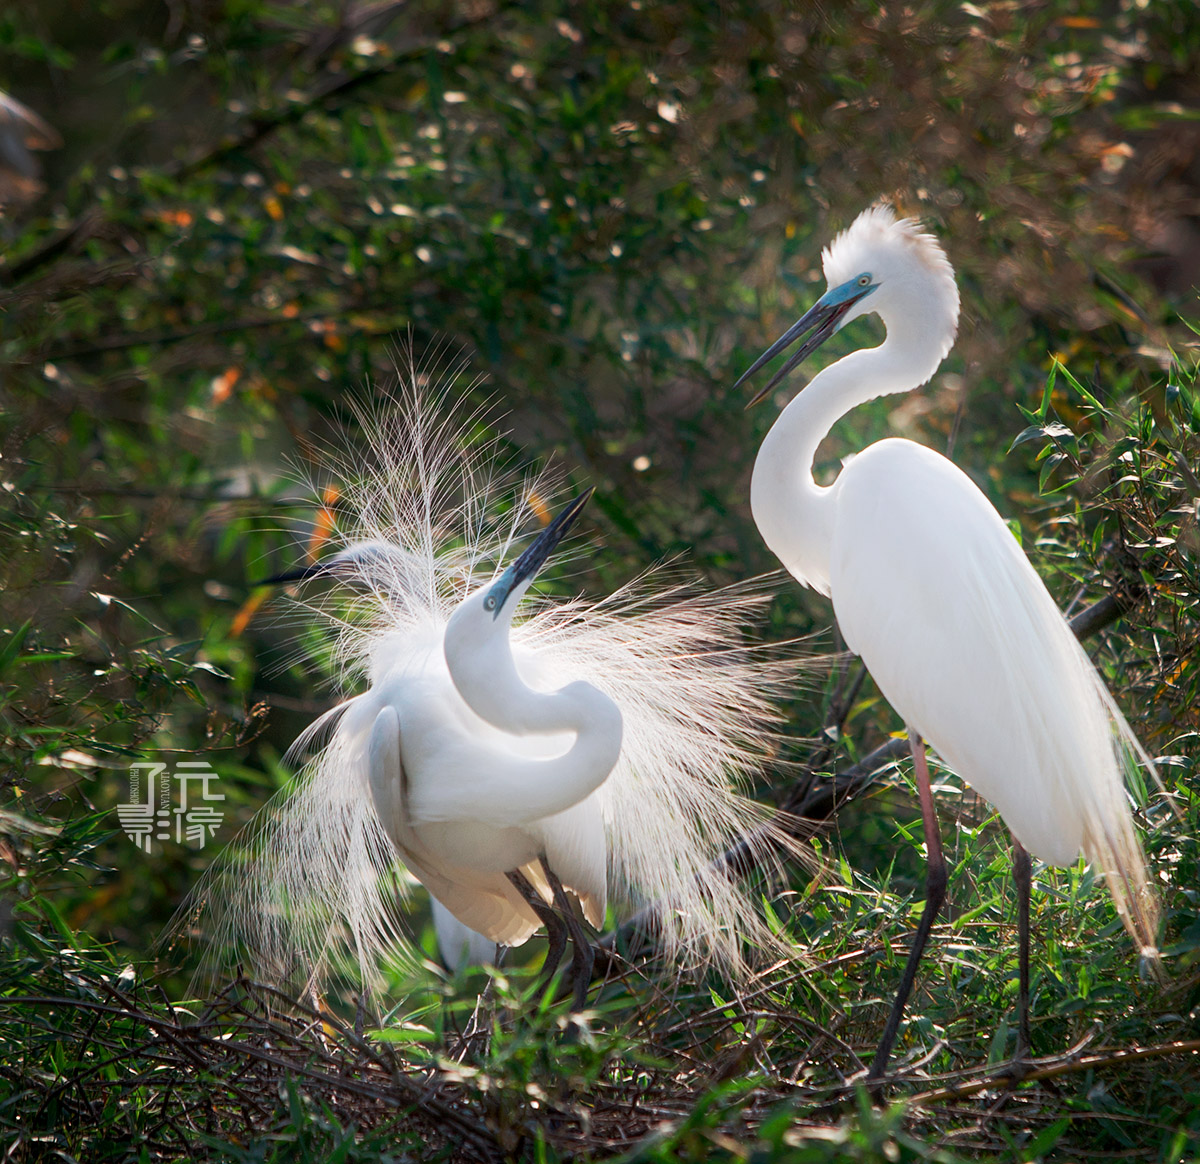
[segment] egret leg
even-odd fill
[[[370,986],[365,986],[357,998],[354,1025],[355,1036],[361,1039],[364,1033],[366,1011],[370,1001]]]
[[[1031,1046],[1030,1029],[1029,947],[1030,935],[1031,871],[1031,860],[1029,854],[1014,836],[1012,840],[1014,881],[1018,897],[1019,979],[1019,1021],[1015,1060],[1021,1061],[1029,1055]]]
[[[923,951],[946,892],[947,873],[933,801],[924,743],[920,735],[910,728],[909,735],[913,757],[927,851],[926,901],[888,1021],[868,1074],[868,1080],[880,1080],[884,1077],[892,1049]]]
[[[566,946],[567,930],[563,920],[553,908],[546,904],[525,876],[518,869],[508,872],[507,877],[546,928],[549,945],[543,967],[543,975],[548,985],[560,963]]]
[[[573,909],[560,880],[550,868],[543,856],[541,860],[542,867],[553,892],[555,903],[570,933],[573,945],[572,973],[573,977],[573,1011],[579,1011],[585,1008],[595,960],[595,954],[590,941]]]

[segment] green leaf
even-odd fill
[[[1109,411],[1100,402],[1069,370],[1066,366],[1056,361],[1056,365],[1068,382],[1095,410],[1103,415],[1108,415]]]
[[[1009,1035],[1009,1026],[1007,1018],[1001,1018],[991,1039],[987,1057],[987,1062],[989,1067],[1002,1063],[1006,1060]]]
[[[1030,1161],[1040,1158],[1049,1152],[1058,1142],[1069,1127],[1071,1122],[1069,1118],[1063,1117],[1043,1129],[1021,1149],[1023,1160]]]
[[[1043,392],[1037,415],[1039,421],[1044,423],[1049,412],[1050,405],[1059,370],[1062,366],[1056,358],[1052,363]]]
[[[32,626],[31,618],[21,625],[10,637],[0,650],[0,672],[7,670],[17,656],[27,637]]]
[[[1010,453],[1021,445],[1032,441],[1046,437],[1046,429],[1044,425],[1039,423],[1027,427],[1013,440],[1006,452]]]

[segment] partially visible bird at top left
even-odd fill
[[[793,843],[769,811],[743,794],[778,738],[774,698],[796,682],[800,662],[765,657],[744,643],[744,630],[771,598],[766,582],[706,590],[653,571],[601,599],[560,601],[526,592],[579,517],[592,491],[581,492],[517,555],[510,548],[543,509],[549,487],[505,472],[499,442],[478,440],[479,418],[450,387],[429,388],[427,374],[416,367],[384,403],[354,408],[367,448],[333,452],[331,469],[340,489],[336,551],[275,581],[340,583],[302,601],[303,611],[327,621],[336,637],[334,670],[347,695],[294,743],[292,757],[313,753],[297,781],[258,813],[243,844],[199,886],[179,926],[201,930],[212,953],[233,947],[265,978],[315,988],[332,975],[357,975],[369,986],[389,961],[405,962],[414,951],[402,914],[411,874],[457,920],[498,945],[519,946],[545,925],[550,971],[572,936],[575,1007],[585,1004],[593,953],[573,904],[594,927],[603,926],[609,894],[634,907],[657,903],[656,934],[668,958],[740,972],[750,947],[774,942],[749,889],[739,882],[721,855],[741,844],[766,865]]]
[[[7,205],[29,202],[42,192],[41,167],[31,151],[60,149],[64,143],[57,131],[35,112],[5,92],[0,91],[0,212]]]

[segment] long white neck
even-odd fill
[[[761,445],[751,478],[751,506],[753,517],[767,545],[798,580],[828,595],[829,591],[829,561],[833,535],[836,486],[822,487],[813,479],[812,468],[818,446],[838,419],[859,405],[880,396],[910,390],[927,381],[944,356],[948,343],[936,336],[934,343],[914,329],[901,327],[891,331],[879,347],[857,350],[824,369],[787,405]]]
[[[520,677],[512,654],[507,625],[501,624],[481,642],[463,643],[455,636],[447,635],[445,654],[452,681],[471,710],[499,730],[517,736],[574,733],[576,738],[570,749],[558,758],[526,761],[529,802],[539,806],[539,816],[549,816],[572,807],[601,785],[618,761],[622,738],[622,716],[616,704],[592,685],[580,680],[552,693],[534,691]]]

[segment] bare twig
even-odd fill
[[[94,355],[146,346],[167,345],[194,338],[267,328],[304,325],[314,320],[328,318],[331,313],[328,308],[303,312],[288,316],[278,313],[274,315],[205,323],[190,327],[150,333],[124,334],[73,348],[65,348],[38,355],[37,359],[58,362],[81,359]],[[371,307],[352,307],[353,311],[371,310]]]
[[[1074,1057],[1059,1057],[1027,1070],[1017,1081],[1010,1075],[1000,1073],[918,1094],[909,1101],[915,1105],[927,1106],[972,1095],[1001,1086],[1012,1086],[1014,1082],[1037,1082],[1084,1071],[1115,1066],[1125,1063],[1171,1055],[1200,1055],[1200,1039],[1167,1043],[1150,1047],[1125,1050],[1100,1051],[1093,1054]]]
[[[89,1045],[117,1052],[94,1067],[91,1087],[110,1085],[99,1077],[112,1064],[137,1057],[188,1072],[198,1085],[204,1073],[218,1072],[223,1064],[241,1064],[233,1073],[222,1076],[223,1085],[235,1093],[243,1109],[252,1109],[263,1119],[270,1113],[258,1100],[254,1087],[264,1082],[262,1075],[246,1076],[246,1068],[257,1066],[337,1092],[367,1100],[391,1110],[413,1110],[453,1128],[461,1143],[469,1143],[476,1157],[490,1162],[503,1155],[489,1129],[456,1105],[427,1094],[393,1062],[384,1062],[388,1051],[355,1036],[336,1016],[313,1010],[271,988],[239,979],[213,1001],[211,1008],[197,1022],[186,1024],[149,1012],[114,987],[103,985],[112,1002],[52,995],[0,996],[0,1007],[71,1009],[134,1022],[154,1033],[150,1043],[141,1047],[116,1046],[89,1035]],[[390,1083],[390,1087],[366,1081],[346,1072],[344,1059],[334,1054],[338,1046],[306,1037],[318,1024],[327,1036],[340,1035],[342,1049],[351,1048]],[[259,1000],[263,995],[279,999],[302,1023],[283,1026]],[[119,1087],[155,1083],[163,1075],[122,1073]],[[238,1024],[236,1039],[226,1025],[231,1019]],[[80,1077],[73,1076],[69,1084],[76,1087]]]
[[[1077,638],[1084,640],[1102,630],[1133,609],[1144,595],[1144,588],[1139,585],[1124,591],[1115,591],[1082,611],[1070,620],[1071,627]]]

